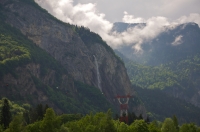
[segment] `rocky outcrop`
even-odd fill
[[[20,101],[29,103],[33,105],[39,104],[40,103],[44,104],[48,104],[52,107],[54,107],[57,112],[61,112],[62,110],[58,108],[55,104],[56,103],[51,102],[49,98],[44,89],[45,89],[45,87],[41,87],[41,88],[36,85],[38,85],[35,81],[40,79],[43,83],[45,85],[52,86],[55,80],[55,76],[56,77],[53,70],[52,69],[48,69],[49,73],[42,77],[40,73],[41,71],[41,69],[40,64],[31,63],[29,64],[28,64],[23,67],[18,67],[13,71],[14,75],[13,75],[9,73],[5,75],[4,76],[0,81],[0,97],[6,97],[12,100]],[[68,80],[64,79],[63,78],[62,82],[66,82]],[[64,86],[67,87],[67,85]]]
[[[98,87],[98,83],[94,54],[96,58],[99,66],[99,70],[101,78],[101,83],[102,91],[109,101],[112,102],[114,96],[118,94],[132,94],[131,85],[128,77],[123,63],[110,51],[103,45],[100,43],[94,43],[90,46],[83,42],[79,35],[75,32],[74,27],[68,24],[60,22],[54,18],[41,8],[15,0],[13,2],[9,3],[3,5],[6,9],[5,13],[7,17],[6,20],[7,23],[18,29],[26,36],[30,39],[37,45],[46,51],[57,60],[66,68],[68,72],[75,80],[80,81],[87,84]],[[37,73],[37,67],[36,64],[33,72],[33,74]],[[53,71],[49,71],[48,74],[53,75]],[[48,80],[47,77],[44,81]],[[45,83],[50,83],[49,81]]]

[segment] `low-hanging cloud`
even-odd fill
[[[200,27],[200,14],[194,13],[192,13],[188,16],[183,16],[178,19],[172,23],[174,23],[181,24],[191,22],[197,23]]]
[[[180,36],[177,36],[173,42],[171,43],[174,47],[175,46],[179,45],[183,43],[183,39],[182,41],[183,36],[182,35],[178,35]]]
[[[146,20],[140,17],[135,18],[133,15],[129,15],[128,12],[124,11],[124,16],[122,20],[127,23],[144,23],[145,21]]]
[[[167,18],[160,16],[156,17],[152,17],[146,20],[144,18],[138,17],[133,17],[135,16],[129,14],[125,10],[124,15],[123,19],[122,17],[123,22],[130,23],[141,23],[145,22],[147,26],[138,26],[130,28],[125,31],[121,33],[114,31],[112,31],[113,25],[114,24],[105,19],[105,14],[101,13],[100,14],[96,8],[96,4],[91,3],[85,4],[81,4],[79,3],[75,5],[73,5],[73,0],[35,0],[40,6],[44,8],[51,14],[61,20],[65,22],[81,26],[81,25],[87,27],[92,31],[97,33],[113,48],[118,48],[123,45],[130,45],[137,51],[142,51],[141,47],[142,43],[146,42],[153,39],[159,35],[161,33],[165,31],[164,25],[165,26],[167,26],[171,24],[175,25],[176,24],[188,22],[195,22],[200,25],[200,15],[198,14],[190,14],[190,16],[189,17],[185,16],[181,17],[175,21],[173,22],[169,22]]]

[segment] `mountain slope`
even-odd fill
[[[131,93],[131,86],[123,64],[115,55],[111,48],[106,45],[97,34],[95,34],[84,28],[74,26],[60,22],[54,19],[50,15],[43,11],[39,10],[39,7],[33,6],[21,0],[22,1],[13,1],[11,4],[7,3],[4,4],[5,9],[3,13],[6,15],[5,21],[18,29],[25,35],[40,47],[46,51],[57,60],[66,68],[68,72],[75,80],[83,82],[87,84],[92,85],[97,87],[98,82],[97,77],[97,67],[95,64],[95,60],[94,56],[96,57],[101,77],[101,85],[103,92],[108,98],[117,94],[118,93]],[[83,39],[83,37],[87,40],[87,36],[90,36],[96,40],[89,42]],[[84,31],[86,36],[81,36],[80,33],[82,29]],[[109,100],[112,101],[111,97]]]
[[[116,50],[118,50],[128,58],[134,61],[142,64],[155,66],[166,63],[170,63],[172,61],[180,61],[185,59],[189,56],[193,56],[199,53],[200,43],[199,45],[200,39],[200,29],[197,23],[186,23],[184,24],[180,24],[173,27],[169,26],[163,27],[164,31],[155,38],[146,42],[141,45],[141,47],[143,51],[141,54],[136,53],[136,51],[132,48],[131,44],[130,46],[123,46],[118,49]],[[145,26],[145,24],[127,24],[130,26],[123,27],[124,23],[115,23],[114,25],[115,29],[122,28],[123,28],[123,30],[115,30],[119,32],[121,31],[125,31],[130,27],[132,28],[138,26],[142,29],[141,25]]]
[[[135,63],[129,62],[126,65],[128,72],[130,78],[133,83],[145,88],[158,89],[164,89],[166,93],[174,96],[191,103],[196,106],[200,107],[199,100],[200,102],[200,89],[199,85],[200,75],[199,77],[200,65],[200,54],[199,50],[200,42],[200,29],[198,25],[194,23],[188,23],[184,24],[181,24],[174,27],[164,27],[166,30],[154,39],[141,45],[143,50],[144,50],[142,54],[134,54],[134,50],[129,47],[122,47],[122,49],[119,49],[120,52],[132,60],[143,65],[139,65]],[[155,67],[149,67],[153,65]],[[132,54],[128,53],[132,52]]]
[[[199,118],[200,112],[200,108],[196,107],[193,105],[184,101],[169,95],[157,89],[151,90],[153,89],[144,89],[135,86],[135,90],[137,91],[138,95],[144,103],[145,106],[148,112],[148,114],[152,120],[154,119],[159,120],[163,120],[167,117],[172,117],[174,114],[179,119],[179,123],[181,124],[185,123],[194,122],[197,124],[200,124],[200,120]]]
[[[108,109],[113,107],[105,98],[97,88],[89,86],[80,82],[75,81],[67,72],[56,60],[25,37],[19,31],[0,21],[0,48],[1,52],[0,57],[1,57],[0,66],[0,97],[6,97],[12,100],[22,103],[26,102],[34,106],[40,103],[47,104],[56,109],[56,111],[60,113],[63,112],[77,113],[78,112],[83,113],[87,113],[91,111],[105,111]]]
[[[198,98],[198,91],[193,84],[191,85],[188,80],[184,80],[185,76],[187,76],[183,74],[187,74],[190,72],[185,72],[180,75],[168,68],[164,66],[159,66],[155,67],[142,65],[132,61],[126,57],[118,51],[115,51],[124,61],[132,84],[138,96],[144,104],[148,112],[148,114],[151,120],[155,119],[158,120],[163,120],[167,117],[172,117],[170,116],[176,115],[179,119],[179,123],[194,122],[198,124],[200,123],[199,117],[200,113],[200,108],[198,107],[199,103]],[[182,82],[179,77],[179,76],[182,76]],[[190,88],[186,85],[190,84]],[[184,69],[178,69],[181,71]],[[179,66],[177,64],[177,69]],[[183,67],[186,68],[188,67]]]
[[[60,112],[68,112],[77,113],[75,112],[87,113],[90,111],[101,111],[113,107],[118,108],[118,103],[113,101],[113,98],[118,94],[123,95],[128,93],[132,94],[133,92],[130,81],[127,75],[123,62],[116,56],[111,48],[102,40],[100,36],[83,27],[79,27],[61,22],[49,14],[43,9],[38,6],[33,0],[0,0],[1,26],[0,32],[1,36],[1,51],[3,51],[0,57],[1,64],[0,69],[1,78],[0,79],[0,97],[8,97],[9,99],[21,102],[27,102],[35,105],[39,103],[46,103],[55,108]]]

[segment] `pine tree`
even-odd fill
[[[36,108],[36,112],[38,117],[37,118],[38,120],[42,120],[44,116],[43,104],[42,106],[42,104],[38,104]]]
[[[172,118],[172,119],[175,126],[178,132],[179,131],[179,127],[178,124],[179,126],[177,118],[174,114]]]
[[[134,112],[128,114],[129,125],[134,122],[137,118],[137,117]]]
[[[10,121],[11,123],[11,117],[10,106],[8,100],[9,99],[4,99],[3,104],[3,106],[1,110],[0,123],[0,124],[4,126],[4,129],[8,128],[9,126]]]

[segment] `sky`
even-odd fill
[[[35,0],[39,5],[47,10],[51,14],[61,20],[68,23],[88,27],[92,31],[98,33],[112,48],[116,49],[124,45],[130,45],[134,50],[138,51],[142,51],[141,46],[144,42],[149,41],[157,37],[161,33],[165,31],[163,28],[165,26],[169,26],[173,27],[179,24],[182,24],[188,22],[194,22],[200,25],[200,0],[108,0],[110,1],[102,0]],[[111,30],[114,22],[139,23],[146,23],[146,27],[143,28],[139,27],[131,28],[126,31],[121,33],[115,32]],[[181,39],[185,36],[175,36],[174,41],[171,45],[178,45],[182,43]],[[174,43],[178,41],[178,44]]]
[[[161,16],[166,17],[172,20],[177,19],[181,16],[187,15],[185,16],[187,16],[191,13],[200,13],[200,1],[198,0],[106,0],[74,0],[73,4],[75,5],[79,3],[85,4],[90,3],[96,4],[96,8],[97,8],[99,12],[106,14],[105,18],[111,22],[122,21],[122,19],[124,15],[124,11],[128,12],[130,14],[135,16],[136,17],[141,17],[146,19],[157,16]]]

